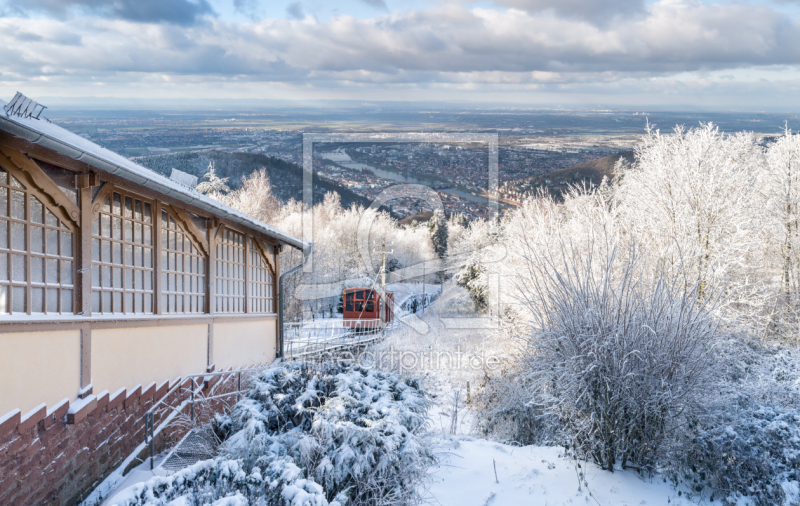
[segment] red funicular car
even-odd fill
[[[343,291],[343,322],[345,326],[352,328],[357,328],[365,330],[371,330],[380,328],[381,314],[381,295],[380,291],[369,288],[348,288]],[[385,317],[382,323],[391,323],[393,316],[392,308],[393,300],[393,293],[386,292],[386,302]]]

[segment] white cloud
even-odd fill
[[[800,26],[797,21],[768,7],[739,4],[709,4],[688,0],[663,0],[645,7],[631,0],[623,10],[614,11],[609,1],[588,2],[601,11],[614,13],[602,21],[564,14],[549,1],[508,0],[511,9],[465,8],[456,4],[438,5],[424,10],[397,12],[369,19],[338,15],[326,23],[307,17],[235,23],[209,18],[189,26],[88,17],[61,21],[45,18],[31,20],[0,18],[0,88],[43,79],[51,83],[104,83],[112,88],[127,80],[156,88],[165,81],[144,76],[169,76],[170,85],[208,83],[209,89],[219,83],[279,83],[284,87],[351,90],[355,99],[366,89],[428,89],[470,90],[477,96],[531,90],[559,93],[629,93],[633,81],[656,93],[668,93],[671,76],[728,70],[770,68],[770,78],[781,80],[776,65],[793,70],[800,62]],[[755,89],[736,78],[724,89]],[[577,6],[589,0],[569,0]]]

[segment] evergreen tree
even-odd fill
[[[440,209],[436,209],[429,221],[429,229],[431,240],[434,250],[441,259],[447,254],[448,227],[448,223],[443,211]]]

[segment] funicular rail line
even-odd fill
[[[383,339],[392,326],[383,325],[379,320],[362,320],[351,322],[347,325],[341,320],[326,320],[315,322],[296,322],[284,324],[285,346],[285,360],[294,360],[328,354],[365,346]]]

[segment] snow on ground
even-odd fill
[[[606,506],[670,505],[675,506],[696,504],[677,494],[671,485],[657,476],[648,481],[631,471],[609,473],[590,464],[582,466],[578,471],[586,471],[586,484],[579,485],[575,462],[561,457],[561,449],[553,447],[516,447],[479,439],[465,438],[448,438],[443,441],[443,450],[447,450],[438,466],[431,470],[432,481],[428,495],[431,504],[442,506],[501,506],[534,505],[548,506],[588,504]]]
[[[372,347],[372,351],[395,353],[394,358],[399,362],[389,367],[399,373],[421,377],[425,388],[432,394],[435,404],[429,412],[429,429],[436,434],[440,463],[429,471],[431,480],[426,496],[429,504],[436,506],[501,506],[534,505],[548,506],[589,504],[598,506],[683,505],[698,504],[689,500],[658,476],[646,479],[631,471],[606,472],[591,464],[582,464],[582,469],[576,469],[576,461],[561,456],[562,449],[554,447],[517,447],[471,437],[474,416],[467,404],[467,381],[475,386],[484,373],[482,367],[472,367],[468,360],[459,360],[458,356],[502,355],[509,352],[498,347],[487,330],[480,328],[446,329],[440,318],[474,316],[467,292],[448,281],[443,292],[422,317],[428,327],[427,332],[420,334],[409,327],[401,326],[395,329],[384,342]],[[116,495],[124,488],[149,478],[149,468],[126,477],[124,486],[114,489],[119,480],[104,491],[103,496]],[[415,354],[417,359],[410,368],[410,357],[402,364],[398,352]],[[586,484],[579,484],[579,471],[586,471]],[[435,352],[449,353],[444,359]]]
[[[485,361],[469,361],[469,357],[495,356],[502,360],[505,355],[512,352],[494,339],[492,333],[483,327],[447,329],[441,319],[456,317],[467,318],[475,316],[469,296],[464,289],[448,281],[441,295],[430,307],[422,318],[428,326],[428,332],[421,334],[409,328],[400,328],[374,348],[378,350],[400,350],[413,353],[420,358],[412,368],[411,359],[403,360],[393,368],[399,372],[421,377],[425,388],[433,395],[435,404],[429,411],[430,430],[439,434],[441,463],[430,471],[432,481],[428,495],[429,504],[443,506],[497,506],[540,505],[544,506],[590,504],[595,506],[682,505],[694,504],[657,475],[648,481],[632,471],[606,472],[591,464],[581,464],[586,471],[587,484],[580,487],[574,460],[561,457],[562,449],[554,447],[516,447],[471,437],[475,418],[467,403],[469,381],[473,391],[484,374]],[[496,462],[498,484],[495,480],[494,467]]]

